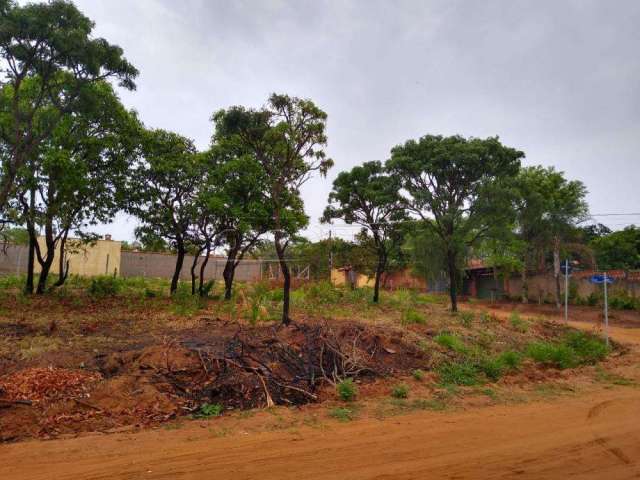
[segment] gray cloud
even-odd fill
[[[504,143],[527,152],[526,164],[553,165],[587,184],[592,212],[640,212],[640,160],[640,1],[593,1],[263,1],[77,0],[78,6],[96,22],[96,33],[123,47],[127,56],[141,71],[137,92],[121,94],[125,103],[137,110],[147,125],[172,129],[193,138],[201,148],[207,147],[212,131],[209,117],[214,110],[235,104],[261,106],[273,90],[311,98],[329,114],[329,152],[337,164],[327,179],[315,179],[305,187],[305,202],[313,223],[317,223],[333,178],[338,172],[366,160],[387,158],[391,146],[427,133],[460,134],[470,136],[500,135]],[[109,229],[118,238],[130,238],[134,223],[121,216]],[[607,219],[613,226],[632,221],[640,222],[640,217]],[[310,229],[313,238],[327,233],[324,226]]]

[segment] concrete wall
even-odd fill
[[[68,239],[66,249],[66,256],[69,261],[69,274],[82,276],[113,275],[119,275],[120,263],[121,242],[109,240],[99,240],[92,245],[82,245],[78,240]],[[26,274],[28,247],[23,245],[6,244],[4,250],[0,252],[0,273],[7,275],[17,275]],[[50,274],[57,274],[59,270],[59,259],[60,251],[58,246],[55,253]],[[40,236],[39,243],[44,253],[44,239]],[[34,270],[37,274],[40,270],[40,266],[36,260]]]
[[[176,259],[175,254],[121,251],[121,277],[172,278],[174,272]],[[235,280],[242,281],[259,281],[262,277],[262,262],[258,260],[243,260],[236,269]],[[222,257],[210,257],[205,272],[205,280],[221,280],[226,260]],[[194,256],[186,255],[180,278],[184,280],[190,280],[190,270]],[[199,264],[203,261],[199,259]]]

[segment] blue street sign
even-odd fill
[[[592,283],[597,284],[601,284],[605,283],[605,276],[601,274],[597,274],[590,277],[589,281]],[[612,284],[615,282],[614,281],[611,277],[607,276],[606,279],[606,283],[608,284]]]
[[[571,274],[573,269],[573,267],[565,261],[560,266],[560,270],[563,275]]]

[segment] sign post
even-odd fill
[[[568,287],[569,267],[568,260],[565,260],[565,298],[564,313],[565,323],[568,323]]]
[[[608,302],[607,285],[608,283],[607,278],[607,274],[605,271],[603,276],[604,298],[604,306],[605,328],[605,334],[606,346],[609,347],[608,323]]]
[[[596,284],[603,284],[604,292],[604,309],[605,331],[605,338],[607,347],[609,346],[608,321],[608,284],[613,284],[613,278],[607,276],[606,272],[602,275],[594,275],[590,278],[590,282]]]

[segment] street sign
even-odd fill
[[[560,266],[560,270],[563,275],[569,275],[572,273],[573,269],[573,268],[566,259]]]
[[[599,274],[590,276],[589,281],[594,284],[602,284],[606,282],[608,284],[612,284],[615,282],[614,281],[611,277]]]

